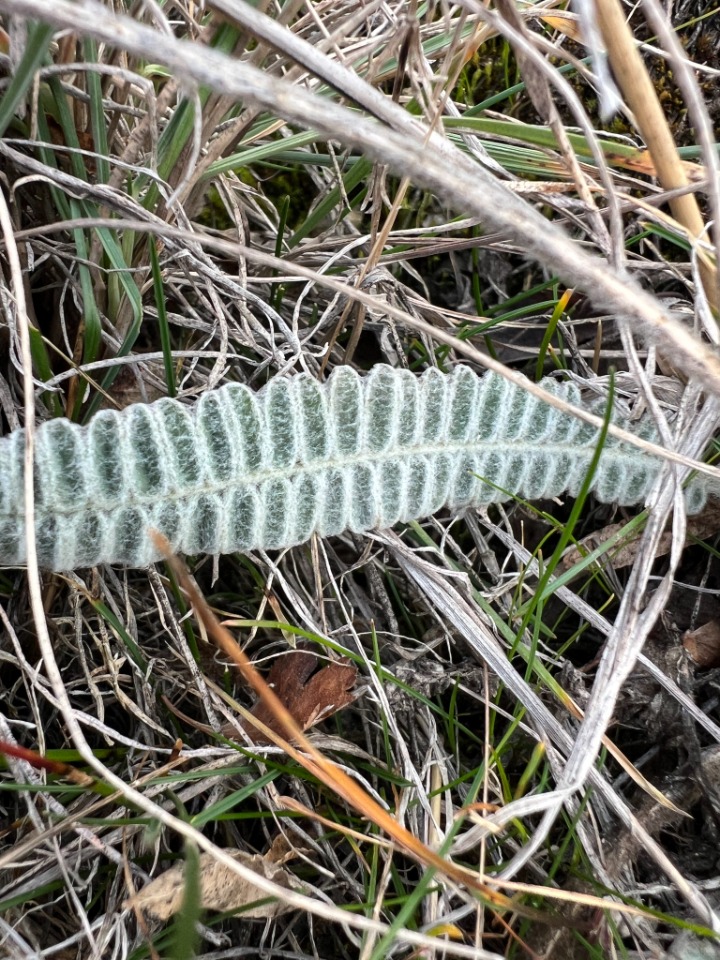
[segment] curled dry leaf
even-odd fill
[[[553,11],[552,15],[544,15],[539,18],[552,29],[560,32],[574,41],[580,43],[584,44],[584,40],[577,15],[569,12],[557,11]]]
[[[276,658],[267,678],[268,683],[300,727],[304,731],[350,704],[354,698],[353,689],[357,676],[357,668],[347,659],[332,661],[318,669],[320,658],[310,650],[299,649]],[[280,725],[271,710],[259,700],[251,711],[256,718],[273,731],[281,732]],[[243,726],[256,743],[270,743],[269,739],[247,722]],[[222,732],[229,737],[236,736],[236,730],[230,724]]]
[[[268,901],[267,894],[253,883],[235,874],[225,865],[217,861],[212,853],[202,853],[199,858],[200,905],[203,909],[221,912],[237,910],[256,901],[265,901],[242,912],[245,918],[262,919],[276,916],[288,909],[281,901],[275,900]],[[179,863],[163,873],[131,898],[123,903],[123,909],[140,908],[147,916],[160,921],[167,921],[181,909],[185,888],[184,877],[185,863]],[[262,876],[281,886],[292,889],[293,876],[270,857],[234,849],[225,849],[225,853]]]
[[[682,640],[684,648],[697,667],[701,669],[710,669],[720,666],[720,621],[715,619],[707,622],[694,630],[685,632]]]

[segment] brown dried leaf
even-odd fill
[[[267,894],[254,884],[238,876],[223,864],[218,862],[211,853],[202,853],[199,858],[200,901],[202,909],[222,912],[234,910],[259,900],[267,900]],[[179,863],[163,873],[145,887],[132,898],[122,903],[125,909],[137,907],[150,917],[163,922],[168,920],[180,910],[184,895],[184,863]],[[223,851],[261,876],[291,890],[293,877],[276,863],[264,856],[230,848]],[[272,900],[250,908],[243,913],[244,918],[261,919],[276,916],[288,908],[280,901]]]
[[[357,668],[346,658],[330,662],[315,672],[320,661],[316,654],[309,650],[299,649],[275,659],[267,679],[268,684],[304,731],[353,702],[354,696],[352,691],[357,675]],[[264,703],[258,701],[251,711],[254,716],[273,731],[281,732],[274,714]],[[242,725],[257,743],[269,743],[269,739],[257,730],[248,722]],[[234,734],[233,727],[229,726],[222,731],[231,738]]]
[[[296,859],[299,855],[299,849],[291,845],[287,836],[282,833],[276,834],[270,847],[264,855],[267,862],[279,865],[286,863],[291,860]],[[304,851],[309,853],[309,850]]]
[[[557,11],[553,11],[552,15],[548,14],[540,16],[539,19],[552,28],[562,33],[578,43],[584,43],[584,41],[577,15],[569,12]]]
[[[655,162],[649,150],[642,150],[631,156],[624,156],[608,152],[606,157],[613,165],[629,171],[642,174],[651,177],[659,177]],[[707,174],[703,166],[691,161],[679,160],[678,164],[690,182],[704,182],[707,178]]]
[[[720,621],[713,619],[692,631],[687,631],[683,636],[683,646],[690,657],[697,666],[702,669],[710,669],[720,666]]]

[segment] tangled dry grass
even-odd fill
[[[0,780],[0,955],[14,958],[313,957],[713,957],[720,925],[717,907],[718,715],[717,684],[717,507],[686,525],[679,485],[689,464],[711,471],[720,389],[717,262],[720,198],[716,139],[720,10],[676,3],[671,27],[656,0],[629,14],[616,0],[560,4],[352,2],[214,3],[1,0],[2,299],[0,397],[5,430],[63,414],[84,423],[99,409],[171,395],[188,402],[228,379],[258,387],[277,374],[302,370],[321,378],[341,363],[450,369],[459,361],[511,375],[573,377],[596,396],[613,389],[628,411],[650,410],[673,457],[647,512],[614,511],[585,498],[437,517],[363,538],[347,535],[280,552],[188,560],[211,611],[199,617],[170,563],[136,571],[109,567],[50,576],[33,567],[0,570],[0,740],[34,752],[7,758]],[[291,746],[283,722],[261,739],[237,720],[254,700],[231,646],[237,642],[263,673],[301,639],[323,661],[357,666],[356,698]],[[141,891],[180,863],[163,888],[175,908],[144,909]],[[306,695],[300,727],[318,718]],[[599,52],[610,48],[612,77]]]

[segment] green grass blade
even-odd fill
[[[107,136],[108,123],[105,114],[103,102],[101,76],[91,68],[86,75],[87,90],[90,100],[90,118],[94,147],[96,154],[96,175],[98,182],[107,183],[110,178],[109,150]],[[83,53],[85,60],[91,63],[98,63],[97,43],[93,40],[86,37],[83,41]]]
[[[40,23],[31,23],[28,28],[27,42],[23,56],[0,102],[0,137],[4,134],[13,117],[15,110],[32,86],[37,71],[45,60],[54,31],[53,27]]]
[[[196,926],[202,912],[201,893],[200,860],[196,844],[192,841],[186,839],[185,846],[184,892],[181,908],[175,918],[172,944],[169,955],[174,960],[193,960],[200,942],[200,938]]]
[[[158,314],[158,323],[168,394],[171,398],[176,395],[175,376],[171,340],[164,287],[155,238],[149,238],[149,249],[155,301]]]

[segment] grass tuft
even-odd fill
[[[674,470],[671,465],[648,511],[618,511],[583,494],[575,502],[511,503],[360,537],[349,534],[285,551],[188,560],[209,609],[202,617],[169,563],[142,571],[105,567],[40,578],[40,623],[32,614],[33,571],[0,570],[0,741],[11,746],[0,761],[0,957],[198,958],[263,953],[276,957],[585,957],[695,955],[720,930],[711,821],[720,729],[714,674],[687,659],[682,636],[718,619],[718,517],[714,504],[686,529],[680,509],[672,519]],[[3,177],[0,291],[0,404],[4,433],[26,424],[26,384],[35,392],[36,422],[63,415],[84,423],[100,409],[173,396],[186,403],[230,379],[257,389],[278,373],[306,371],[322,380],[339,365],[453,369],[457,364],[580,381],[590,398],[650,412],[687,462],[716,455],[720,369],[717,359],[718,130],[720,9],[680,0],[668,25],[653,2],[632,11],[628,36],[605,15],[603,47],[639,60],[643,83],[629,90],[615,61],[621,104],[614,117],[600,118],[596,50],[575,12],[543,8],[423,3],[210,4],[0,0],[0,161]],[[307,643],[325,661],[347,656],[360,670],[356,701],[286,748],[227,737],[227,725],[255,700],[236,660],[211,642],[217,619],[262,674],[296,643]],[[231,849],[264,855],[282,848],[298,887],[262,889],[289,909],[269,922],[201,910],[201,857]],[[122,904],[183,857],[186,865],[184,910],[166,925]],[[639,89],[658,93],[663,123],[658,139],[636,101]],[[28,330],[32,369],[22,367],[21,330]],[[616,0],[599,6],[628,14]]]

